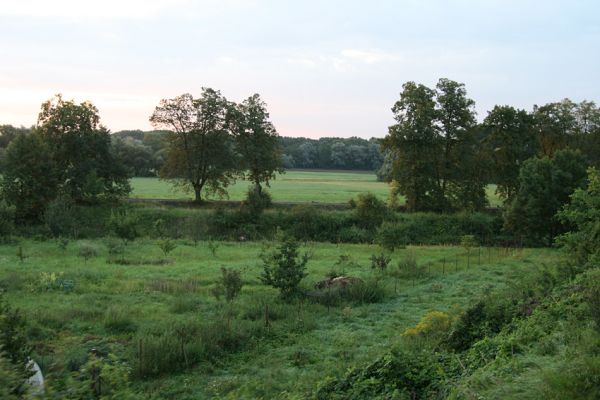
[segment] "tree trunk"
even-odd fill
[[[199,203],[203,202],[202,201],[201,194],[202,189],[202,185],[196,184],[194,185],[193,185],[195,196],[195,198],[194,202]]]

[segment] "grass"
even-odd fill
[[[482,293],[517,280],[537,265],[552,262],[558,253],[547,249],[504,250],[492,249],[473,250],[468,264],[464,248],[448,246],[410,246],[393,254],[393,266],[408,255],[413,255],[429,274],[426,278],[394,280],[390,277],[384,279],[387,295],[384,301],[374,304],[346,304],[330,307],[306,301],[289,304],[281,303],[275,291],[261,284],[258,278],[261,271],[259,255],[268,243],[250,242],[221,242],[215,257],[205,241],[195,246],[190,242],[181,240],[170,255],[171,263],[160,265],[154,262],[164,257],[156,241],[141,239],[127,246],[125,257],[148,262],[140,265],[107,264],[108,252],[103,240],[92,241],[99,253],[85,261],[78,254],[78,243],[73,243],[63,252],[56,241],[39,242],[28,240],[0,247],[0,284],[10,302],[23,310],[31,323],[29,331],[34,340],[36,356],[43,368],[59,375],[79,366],[92,347],[132,360],[137,337],[182,324],[204,324],[208,321],[224,321],[224,316],[233,313],[236,326],[251,328],[236,351],[227,352],[209,360],[200,359],[192,369],[134,381],[135,388],[154,398],[196,399],[201,398],[296,398],[312,390],[325,374],[340,375],[349,367],[363,364],[386,352],[406,328],[414,325],[430,309],[446,310],[466,306]],[[327,275],[341,255],[346,254],[355,262],[346,265],[342,273],[366,279],[372,276],[369,257],[381,250],[374,245],[340,245],[321,243],[309,243],[303,248],[312,254],[305,283],[307,289]],[[229,306],[211,296],[210,291],[220,275],[220,266],[240,268],[245,285],[239,298]],[[271,310],[270,326],[265,329],[262,319],[265,305]],[[16,255],[19,245],[28,256],[22,263]],[[65,280],[72,281],[73,289],[66,290],[60,283]]]
[[[329,203],[345,203],[356,197],[358,193],[370,192],[385,201],[389,195],[389,184],[382,182],[378,182],[374,173],[351,171],[347,172],[339,171],[317,171],[291,170],[273,180],[270,190],[275,202],[306,202]],[[184,192],[180,190],[174,190],[170,184],[157,178],[131,178],[132,198],[150,199],[189,200],[193,198],[193,194]],[[238,181],[228,189],[230,200],[239,201],[244,198],[249,185],[248,181]],[[498,206],[502,203],[495,193],[495,184],[487,187],[487,194],[492,206]]]

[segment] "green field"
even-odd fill
[[[151,379],[138,378],[133,381],[134,389],[146,392],[149,398],[201,399],[206,398],[296,398],[309,392],[327,375],[340,375],[349,367],[366,363],[389,350],[406,328],[415,325],[428,310],[448,310],[465,307],[480,295],[519,280],[538,264],[551,263],[557,252],[546,249],[526,250],[475,249],[467,261],[464,248],[447,246],[413,247],[397,251],[393,256],[394,263],[411,253],[428,272],[425,278],[395,280],[388,276],[381,276],[380,281],[386,292],[385,300],[375,304],[343,304],[327,307],[309,300],[287,304],[278,299],[276,291],[261,284],[258,278],[261,271],[259,255],[267,243],[245,243],[221,242],[214,256],[205,242],[176,241],[177,247],[161,264],[155,261],[165,259],[155,240],[141,239],[127,246],[123,259],[136,260],[136,265],[118,265],[107,262],[108,254],[106,241],[73,241],[62,251],[54,239],[43,242],[24,240],[20,244],[0,245],[0,284],[12,304],[22,309],[30,322],[36,359],[44,370],[58,377],[81,365],[92,348],[113,353],[135,367],[135,354],[140,338],[187,324],[203,324],[204,328],[231,320],[234,328],[251,329],[252,335],[246,336],[238,348],[199,362],[180,372],[162,373]],[[344,245],[309,243],[303,248],[312,254],[304,284],[307,289],[324,277],[342,254],[348,255],[354,264],[345,267],[344,274],[369,279],[373,277],[368,258],[380,250],[374,245]],[[221,265],[242,269],[244,286],[240,297],[229,306],[209,293],[218,276]],[[92,246],[97,253],[87,261],[77,255],[82,246]],[[55,283],[58,279],[72,282],[74,288],[69,292]],[[267,328],[263,320],[265,306],[270,307],[271,319]],[[26,256],[22,262],[17,256],[18,245]]]
[[[275,202],[304,202],[327,203],[345,203],[358,194],[364,192],[372,192],[384,201],[388,198],[390,189],[387,183],[377,181],[375,174],[366,172],[320,171],[309,171],[291,170],[277,177],[271,184],[270,191]],[[131,197],[145,199],[174,199],[189,200],[193,198],[193,194],[173,189],[169,183],[155,178],[131,178],[132,190]],[[239,201],[243,199],[249,186],[248,181],[238,181],[228,189],[230,200]],[[495,194],[495,185],[490,185],[487,190],[490,206],[497,206],[501,203]]]

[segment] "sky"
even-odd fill
[[[102,123],[112,131],[127,129],[151,129],[149,117],[161,98],[171,98],[184,93],[199,95],[202,87],[218,88],[227,99],[237,101],[259,92],[280,135],[313,137],[334,136],[384,137],[393,121],[392,107],[406,81],[415,81],[433,87],[440,77],[465,83],[469,97],[474,98],[479,121],[498,103],[530,110],[534,104],[544,104],[568,97],[575,101],[588,100],[600,102],[600,1],[506,0],[398,0],[392,1],[314,0],[186,0],[0,0],[0,124],[34,125],[42,103],[58,93],[77,102],[88,100],[98,107]]]

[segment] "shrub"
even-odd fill
[[[26,321],[19,309],[12,308],[4,299],[0,291],[0,354],[0,360],[5,359],[12,364],[12,367],[5,366],[4,368],[10,370],[10,372],[26,378],[32,375],[31,371],[26,367],[31,353],[31,349],[26,334]],[[8,380],[13,383],[12,393],[20,396],[25,392],[24,381],[23,379],[20,385],[14,386],[14,381]]]
[[[11,363],[2,351],[0,346],[0,398],[4,400],[16,400],[23,399],[27,395],[26,391],[26,387],[23,383],[25,379],[23,376],[22,371],[16,366]]]
[[[371,268],[380,272],[385,272],[387,269],[391,261],[390,257],[382,253],[378,255],[371,255],[370,259],[371,261]]]
[[[426,269],[424,266],[420,266],[417,261],[413,254],[407,254],[404,258],[400,260],[397,266],[399,275],[403,277],[414,279],[418,279],[424,277],[426,274]]]
[[[272,206],[272,198],[268,191],[261,189],[260,190],[258,186],[254,185],[247,190],[246,197],[242,204],[243,210],[249,212],[253,216],[257,217],[257,216],[261,215],[264,210]]]
[[[88,243],[83,243],[79,245],[78,256],[84,258],[85,262],[86,264],[89,258],[97,257],[98,253],[96,248],[92,245]]]
[[[585,299],[587,303],[589,310],[591,316],[596,325],[596,327],[600,332],[600,270],[596,269],[591,271],[586,274],[585,287]]]
[[[138,222],[138,217],[131,212],[123,211],[116,211],[112,210],[108,225],[109,229],[126,244],[127,242],[135,240],[140,235],[137,228]]]
[[[429,312],[423,316],[416,326],[406,329],[402,334],[402,336],[408,339],[422,338],[439,342],[446,336],[452,324],[452,319],[449,314],[439,311],[433,311]]]
[[[77,225],[77,222],[74,216],[74,204],[71,198],[66,195],[60,195],[48,204],[44,214],[44,222],[53,237],[68,236],[75,236],[75,229]]]
[[[329,379],[320,384],[313,398],[317,400],[344,399],[425,399],[446,398],[446,375],[444,371],[446,366],[449,362],[442,356],[427,350],[413,350],[395,349],[372,363],[362,368],[350,370],[344,377],[336,379]]]
[[[0,239],[1,239],[12,234],[14,230],[15,207],[9,205],[2,199],[0,199]]]
[[[354,212],[355,217],[361,226],[368,229],[373,229],[379,226],[389,215],[389,213],[385,203],[377,198],[375,195],[369,192],[370,193],[362,193],[358,195]]]
[[[162,240],[158,241],[158,246],[161,250],[163,253],[166,258],[170,252],[174,250],[177,246],[171,239],[167,238]]]
[[[298,293],[298,287],[301,280],[307,275],[305,271],[307,262],[309,258],[308,254],[299,255],[298,249],[299,245],[294,239],[289,237],[284,239],[275,252],[269,254],[261,253],[261,258],[263,262],[263,273],[261,277],[262,282],[280,290],[280,293],[283,298],[288,299]]]
[[[218,281],[216,286],[212,290],[213,295],[219,300],[222,295],[225,297],[226,301],[231,302],[240,294],[243,284],[240,271],[223,267],[221,269],[221,276]]]
[[[376,238],[377,242],[382,248],[392,252],[398,248],[405,248],[405,247],[409,240],[406,235],[406,232],[398,227],[396,223],[385,222],[378,228]]]

